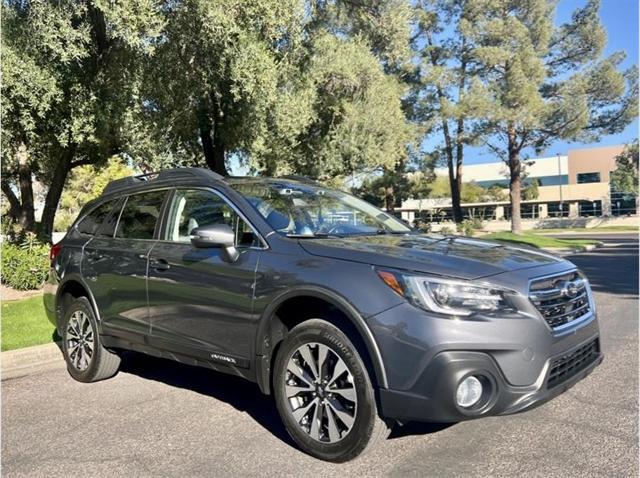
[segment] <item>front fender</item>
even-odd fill
[[[333,291],[317,286],[298,286],[289,289],[275,298],[265,309],[261,315],[258,326],[255,346],[256,354],[256,375],[257,381],[263,393],[270,394],[271,357],[274,347],[283,339],[286,332],[281,322],[275,319],[277,311],[284,303],[291,299],[303,297],[312,297],[321,299],[342,312],[358,332],[364,343],[373,365],[376,382],[381,388],[388,388],[387,377],[381,353],[373,335],[368,325],[353,305],[346,299]]]

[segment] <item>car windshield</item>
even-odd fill
[[[392,216],[363,201],[341,191],[325,188],[320,185],[281,180],[263,180],[261,181],[237,181],[229,183],[233,188],[245,197],[276,231],[283,235],[299,237],[317,237],[362,235],[392,233],[403,234],[411,232],[411,228]]]

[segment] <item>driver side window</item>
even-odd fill
[[[178,190],[173,198],[164,239],[172,242],[189,243],[193,229],[200,227],[218,224],[224,224],[234,229],[237,246],[260,246],[260,242],[253,232],[250,226],[241,218],[235,212],[221,197],[209,191],[201,190]]]

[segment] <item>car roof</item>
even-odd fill
[[[314,180],[300,176],[262,177],[258,176],[223,176],[205,168],[192,167],[194,168],[180,168],[165,170],[159,172],[127,177],[111,181],[102,192],[100,199],[139,192],[149,189],[165,187],[188,186],[200,186],[204,184],[227,184],[231,186],[238,184],[267,184],[296,183],[310,185],[317,184]]]

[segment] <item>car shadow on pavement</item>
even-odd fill
[[[162,382],[170,386],[182,388],[220,400],[249,415],[264,428],[281,440],[293,447],[296,447],[282,424],[272,397],[262,394],[257,385],[243,378],[218,372],[208,369],[184,364],[135,352],[127,351],[122,354],[123,358],[119,373],[129,373],[145,379]]]
[[[145,379],[161,382],[173,387],[177,387],[193,391],[227,403],[239,411],[247,413],[260,425],[282,441],[295,448],[297,447],[287,433],[281,421],[272,397],[262,394],[257,385],[242,378],[199,367],[192,366],[131,351],[122,352],[123,358],[120,369],[120,373],[129,373]],[[439,432],[455,424],[452,423],[428,423],[410,422],[401,426],[395,425],[388,439],[393,439],[415,435],[425,435]]]
[[[396,425],[388,438],[393,439],[409,436],[433,434],[444,430],[456,424],[454,423],[433,423],[413,422],[409,422],[401,426]]]

